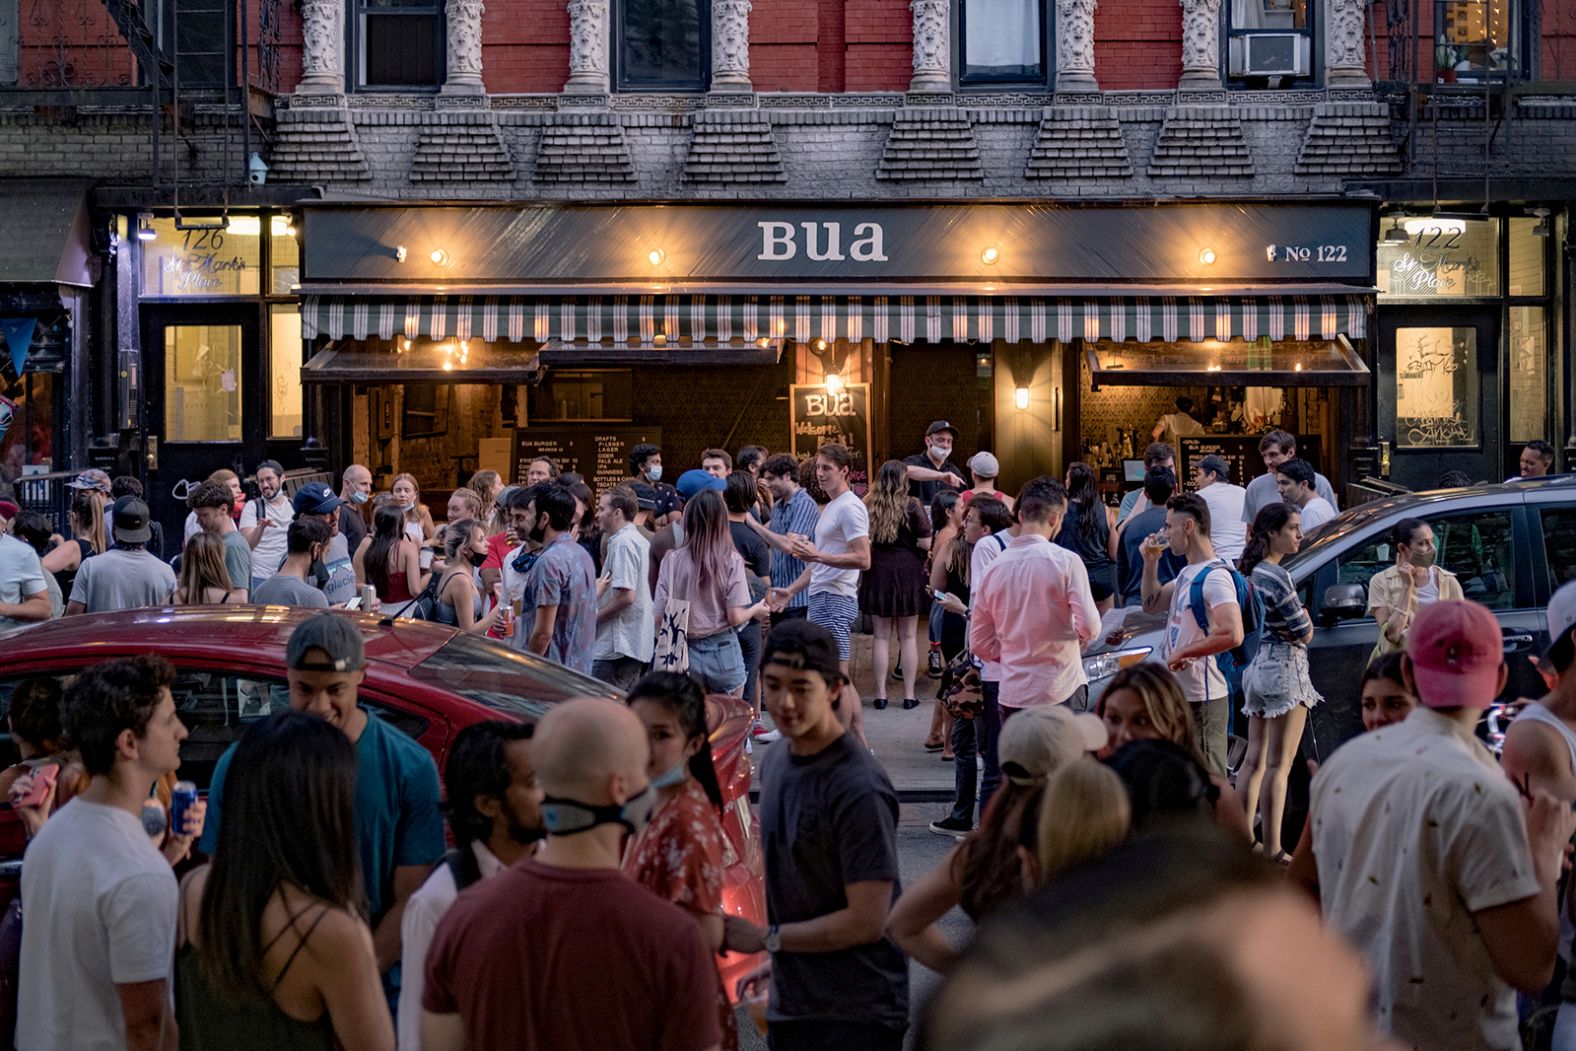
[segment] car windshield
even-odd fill
[[[474,634],[460,633],[410,670],[411,677],[437,685],[456,694],[511,715],[533,719],[542,716],[553,703],[579,697],[611,696],[608,686],[544,659],[531,657]]]

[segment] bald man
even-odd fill
[[[372,476],[368,468],[359,464],[352,464],[343,471],[340,496],[345,502],[340,515],[339,529],[346,542],[352,557],[368,532],[365,509],[371,497],[372,485]]]
[[[548,836],[536,854],[463,895],[440,923],[427,958],[422,1043],[430,1051],[448,1051],[550,1047],[558,1051],[602,1051],[607,1048],[671,1051],[715,1051],[720,1045],[716,970],[694,919],[624,877],[619,870],[623,837],[643,829],[656,798],[646,771],[649,758],[646,730],[633,712],[613,701],[584,699],[558,704],[537,724],[531,748]]]

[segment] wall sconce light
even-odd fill
[[[430,253],[429,257],[432,263],[439,266],[444,266],[448,265],[450,257],[446,250],[440,247],[435,249]]]
[[[981,253],[981,261],[986,265],[993,265],[999,260],[999,251],[997,247],[993,246],[987,246]]]
[[[826,388],[829,393],[835,394],[842,390],[844,385],[843,380],[840,374],[836,372],[831,372],[826,374],[824,383]]]
[[[1027,410],[1029,406],[1030,396],[1029,388],[1025,386],[1016,386],[1014,394],[1014,399],[1015,405],[1018,410]]]
[[[1215,263],[1217,257],[1213,248],[1206,247],[1200,250],[1198,257],[1200,263],[1207,266]]]
[[[152,225],[152,213],[143,212],[138,214],[136,234],[137,238],[142,241],[151,241],[156,239],[157,234]]]
[[[393,255],[398,263],[402,263],[406,261],[408,254],[407,247],[403,245],[399,245],[394,248]]]
[[[825,351],[827,344],[826,340],[823,338],[817,338],[813,344],[816,351]]]
[[[1382,243],[1394,245],[1399,244],[1407,244],[1411,238],[1401,224],[1399,215],[1392,219],[1392,224],[1382,237]]]
[[[650,250],[647,255],[647,259],[652,266],[659,266],[666,260],[665,251],[659,248]]]
[[[1547,238],[1551,235],[1551,225],[1549,220],[1550,210],[1545,208],[1536,208],[1531,210],[1538,220],[1530,230],[1531,236]]]

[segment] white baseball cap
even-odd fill
[[[1545,658],[1554,659],[1556,650],[1563,646],[1567,649],[1555,663],[1569,666],[1569,650],[1573,645],[1570,634],[1576,629],[1576,580],[1572,580],[1560,587],[1551,598],[1547,611],[1550,644],[1545,652]]]
[[[1099,717],[1089,713],[1075,713],[1063,704],[1028,706],[1016,714],[1002,727],[998,741],[998,754],[1003,774],[1008,780],[1022,787],[1040,783],[1062,765],[1105,746],[1108,736],[1104,723]]]
[[[1000,472],[999,461],[993,454],[987,451],[979,451],[972,456],[967,464],[969,470],[981,478],[997,478]]]

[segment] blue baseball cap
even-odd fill
[[[305,483],[296,491],[292,503],[293,511],[297,514],[329,514],[344,503],[324,482]]]
[[[692,469],[683,473],[676,482],[676,489],[685,501],[708,489],[721,493],[726,490],[726,480],[697,469]]]

